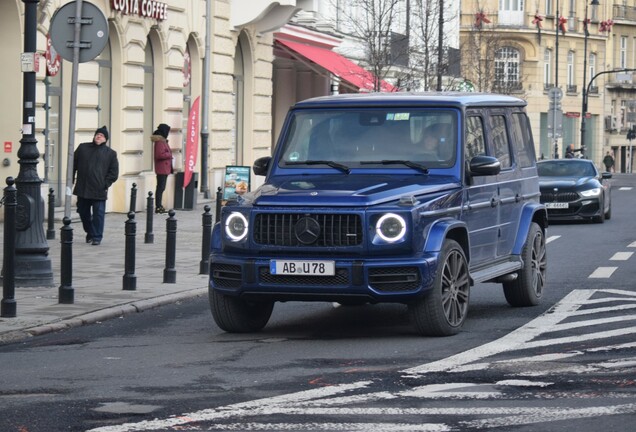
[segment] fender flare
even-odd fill
[[[468,261],[470,262],[470,247],[469,242],[468,229],[464,221],[448,218],[435,221],[429,229],[426,238],[424,245],[424,252],[440,252],[445,240],[450,237],[457,241],[462,247]]]
[[[537,203],[530,203],[525,205],[522,211],[516,240],[511,253],[515,255],[520,255],[525,244],[530,227],[533,222],[537,222],[544,232],[547,229],[548,223],[547,211],[544,205]]]
[[[212,228],[211,237],[210,248],[210,252],[216,252],[220,253],[222,249],[222,242],[221,223],[217,221]]]

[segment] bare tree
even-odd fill
[[[374,76],[374,91],[381,91],[381,85],[383,80],[388,77],[394,68],[396,62],[403,61],[404,55],[408,60],[408,38],[404,35],[396,35],[395,28],[398,14],[404,12],[401,8],[402,0],[350,0],[346,1],[332,0],[332,5],[336,8],[340,23],[336,23],[338,29],[361,43],[364,47],[364,59]]]

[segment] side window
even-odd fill
[[[466,123],[465,159],[469,160],[478,155],[485,155],[486,153],[483,124],[482,122],[482,118],[477,116],[468,116]]]
[[[533,166],[535,159],[534,145],[527,117],[524,113],[513,113],[512,118],[512,127],[514,136],[513,141],[513,146],[518,164],[523,168]]]
[[[505,116],[501,115],[492,115],[490,118],[491,133],[492,139],[493,155],[500,161],[502,170],[503,169],[511,167],[510,149],[509,144]]]

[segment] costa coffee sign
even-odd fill
[[[149,18],[162,21],[167,19],[167,4],[165,3],[153,0],[111,0],[112,9],[126,15],[136,14],[144,18]]]

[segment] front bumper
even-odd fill
[[[330,301],[357,300],[367,302],[405,302],[421,295],[431,288],[437,267],[438,253],[430,253],[416,258],[402,259],[375,259],[371,260],[357,259],[314,257],[302,257],[302,260],[320,260],[331,259],[335,261],[335,276],[274,275],[270,273],[270,258],[233,256],[213,253],[210,257],[210,270],[209,287],[227,295],[266,298],[278,301],[306,300]],[[272,257],[272,259],[300,259],[297,257]]]
[[[592,198],[583,198],[573,201],[568,202],[568,208],[557,209],[553,208],[549,208],[549,202],[543,203],[546,204],[549,220],[586,220],[595,218],[601,216],[604,210],[601,207],[600,198],[596,197]]]

